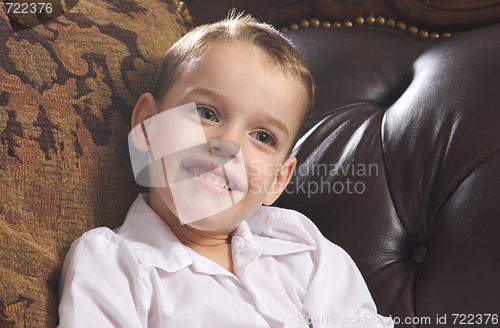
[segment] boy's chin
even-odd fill
[[[186,223],[181,222],[181,224],[185,224],[193,228],[198,230],[216,232],[225,233],[229,233],[238,227],[238,226],[244,219],[239,220],[235,220],[235,217],[228,215],[227,211],[224,211],[202,219]]]
[[[239,222],[235,225],[228,226],[227,224],[223,224],[223,218],[220,218],[215,215],[214,216],[195,221],[187,224],[188,226],[197,230],[210,232],[214,232],[222,234],[229,234],[236,229],[243,220]]]

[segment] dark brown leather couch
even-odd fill
[[[435,327],[437,318],[446,316],[448,326],[463,319],[452,314],[467,315],[465,322],[480,322],[480,314],[500,314],[500,46],[500,24],[444,38],[432,40],[401,34],[395,31],[364,27],[301,29],[287,33],[306,60],[316,80],[317,100],[309,125],[323,121],[295,152],[300,166],[287,191],[276,205],[295,209],[309,216],[329,239],[345,248],[354,259],[364,276],[381,313],[422,322],[428,316]]]
[[[466,324],[495,327],[499,325],[500,301],[500,25],[476,28],[491,23],[499,8],[498,1],[489,1],[490,7],[466,9],[463,1],[447,1],[458,11],[428,8],[428,17],[420,13],[421,20],[413,23],[427,26],[427,31],[394,24],[399,22],[397,18],[389,24],[387,18],[366,15],[356,21],[337,20],[344,26],[330,27],[311,27],[321,21],[306,20],[291,26],[286,34],[295,44],[311,69],[317,85],[317,101],[305,132],[321,122],[295,152],[299,165],[290,185],[275,205],[298,210],[312,219],[329,239],[343,247],[354,259],[366,280],[380,313],[396,317],[397,326],[426,327],[462,326]],[[330,1],[330,5],[339,10],[321,11],[327,1],[300,1],[302,9],[285,4],[282,9],[269,13],[262,7],[256,16],[280,23],[284,21],[283,15],[292,13],[295,19],[301,9],[309,18],[330,15],[341,17],[343,8],[365,10],[351,1]],[[410,7],[423,1],[373,1],[374,8],[385,8],[387,15],[405,14],[408,19],[418,17],[418,12]],[[193,0],[191,10],[196,20],[199,2]],[[443,32],[448,28],[459,30],[468,30],[459,34]],[[245,9],[245,1],[238,1],[237,9]],[[404,13],[396,5],[409,8]],[[485,19],[481,21],[481,9]]]

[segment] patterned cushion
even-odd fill
[[[0,327],[55,327],[58,323],[58,283],[64,257],[71,243],[84,232],[98,226],[116,227],[121,224],[130,205],[141,190],[134,182],[127,147],[127,136],[130,129],[130,116],[136,101],[142,93],[152,89],[163,55],[170,46],[190,28],[190,18],[180,2],[172,0],[88,0],[80,2],[64,15],[32,28],[22,27],[22,22],[11,25],[1,2],[0,13]]]

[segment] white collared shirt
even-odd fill
[[[129,211],[123,225],[114,232],[107,228],[97,228],[86,233],[74,242],[65,260],[60,286],[59,327],[113,327],[148,328],[169,327],[175,328],[302,327],[392,327],[392,320],[376,315],[376,308],[362,277],[352,260],[342,249],[327,240],[310,220],[298,212],[272,207],[263,207],[239,226],[233,234],[231,245],[235,275],[181,243],[166,225],[148,205],[143,195],[139,195]]]

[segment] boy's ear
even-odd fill
[[[133,143],[136,148],[141,151],[144,152],[148,151],[149,140],[145,134],[144,136],[144,130],[140,127],[136,128],[137,126],[141,126],[144,121],[156,114],[156,102],[153,96],[149,93],[144,93],[139,99],[136,104],[132,114],[131,123],[132,130],[131,133]]]
[[[298,160],[294,157],[288,157],[285,161],[281,167],[280,171],[277,176],[264,202],[265,205],[271,205],[282,193],[285,189],[291,179],[293,175],[294,170]]]

